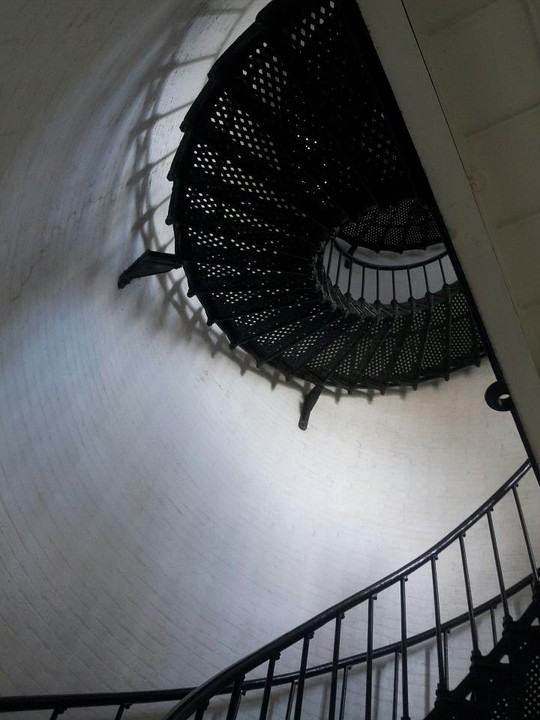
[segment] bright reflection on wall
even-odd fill
[[[256,4],[173,0],[29,1],[14,12],[1,10],[24,53],[5,63],[13,151],[0,157],[5,184],[1,195],[6,260],[0,265],[3,333],[0,393],[3,577],[0,613],[4,635],[0,676],[2,694],[158,688],[197,683],[249,651],[420,553],[487,497],[524,458],[510,418],[488,411],[481,395],[493,376],[486,365],[405,395],[394,389],[383,398],[368,392],[352,397],[324,393],[305,434],[296,428],[302,392],[253,369],[243,352],[230,353],[219,331],[206,327],[204,314],[195,300],[187,300],[182,272],[136,281],[119,292],[116,277],[146,248],[171,250],[172,234],[164,222],[171,185],[165,178],[180,138],[178,126],[217,54],[253,19]],[[420,591],[411,610],[411,624],[427,618]],[[479,574],[479,599],[493,587]]]

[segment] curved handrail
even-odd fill
[[[333,237],[328,243],[324,252],[323,266],[331,284],[340,288],[347,296],[351,294],[361,300],[374,307],[383,305],[388,308],[397,305],[401,307],[403,312],[411,312],[411,304],[413,300],[439,301],[447,304],[449,315],[451,297],[460,290],[446,249],[428,257],[416,258],[408,263],[402,261],[398,264],[373,262],[359,257],[353,252],[343,247],[339,238]]]
[[[448,254],[446,249],[435,255],[427,259],[423,259],[410,264],[403,263],[394,265],[395,264],[381,265],[362,260],[339,245],[338,238],[333,237],[331,241],[336,249],[349,261],[355,264],[365,268],[383,271],[396,271],[417,269],[436,262],[445,258]]]
[[[436,637],[437,633],[437,626],[433,627],[408,638],[407,643],[408,648],[421,644]],[[386,645],[374,648],[371,657],[376,660],[401,650],[401,642],[397,641]],[[340,659],[337,665],[338,669],[355,666],[366,662],[368,658],[368,652],[364,652]],[[468,622],[469,614],[465,612],[441,624],[441,632],[448,632]],[[305,675],[306,679],[328,674],[332,669],[332,663],[328,662],[307,668]],[[474,610],[475,617],[479,616],[501,604],[501,595],[499,594],[477,606]],[[530,574],[506,590],[506,597],[510,598],[531,584],[534,577]],[[275,675],[272,682],[273,686],[288,684],[297,680],[299,676],[299,671]],[[264,688],[265,678],[257,678],[243,683],[242,692]]]
[[[68,709],[77,708],[120,706],[126,708],[136,704],[148,704],[179,701],[189,694],[194,688],[180,688],[176,689],[140,691],[68,694],[35,695],[27,696],[10,696],[0,697],[0,713],[45,710],[57,710],[63,712]]]
[[[53,695],[17,696],[0,698],[0,713],[51,709],[57,711],[78,707],[119,706],[121,710],[135,704],[181,701],[166,717],[170,719],[186,718],[194,711],[206,705],[207,700],[214,696],[231,693],[234,685],[250,671],[269,660],[277,658],[281,652],[312,633],[326,623],[404,579],[425,564],[436,559],[441,552],[458,539],[463,538],[468,529],[489,513],[500,500],[511,490],[515,492],[518,484],[531,467],[530,461],[526,461],[498,490],[461,524],[430,549],[398,570],[334,606],[239,661],[199,687],[130,692]],[[482,603],[471,610],[406,639],[406,647],[409,648],[432,639],[470,621],[471,613],[475,617],[493,609],[523,589],[532,582],[538,582],[539,570],[534,566],[533,573],[505,590],[505,599],[502,593]],[[335,663],[329,662],[305,668],[305,679],[325,675],[335,669],[340,670],[403,651],[401,640],[341,659]],[[300,670],[272,676],[272,687],[294,683],[299,680]],[[242,682],[241,689],[242,693],[265,688],[267,679],[261,677]]]
[[[219,694],[226,688],[259,666],[278,657],[280,653],[313,633],[327,623],[393,585],[406,579],[409,575],[435,558],[457,539],[463,538],[464,534],[494,507],[512,488],[516,486],[531,467],[530,461],[526,460],[520,467],[499,489],[462,523],[431,548],[398,570],[329,608],[302,624],[236,662],[207,681],[194,690],[165,716],[165,720],[186,720],[200,708],[205,706],[213,696]]]
[[[128,707],[137,704],[149,704],[182,700],[197,688],[191,687],[162,690],[92,693],[8,696],[0,697],[0,713],[10,712],[116,706]],[[408,638],[406,647],[410,648],[432,639],[437,636],[437,627],[433,627]],[[397,641],[374,649],[371,658],[378,659],[399,652],[402,644]],[[368,652],[362,652],[339,660],[338,669],[360,665],[368,660]],[[448,632],[466,623],[469,618],[468,613],[463,613],[441,624],[441,632]],[[299,671],[274,675],[271,686],[287,685],[298,680]],[[475,616],[479,616],[501,604],[501,595],[499,594],[477,606],[474,610]],[[309,667],[305,674],[306,679],[328,674],[332,669],[332,662]],[[532,583],[534,577],[530,574],[506,590],[506,594],[509,599]],[[266,678],[256,678],[243,682],[242,693],[264,689]],[[218,694],[228,694],[233,690],[230,684]]]

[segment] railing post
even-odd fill
[[[237,715],[240,703],[241,695],[241,691],[242,685],[244,681],[243,675],[234,682],[227,713],[226,720],[236,720]]]
[[[479,649],[478,639],[478,635],[474,610],[470,580],[464,539],[465,535],[461,534],[459,537],[459,541],[462,561],[463,572],[466,592],[467,603],[473,650],[472,648],[471,659],[473,663],[478,660],[481,656]]]
[[[305,683],[305,677],[307,666],[310,639],[314,636],[311,634],[305,636],[303,642],[301,659],[301,663],[298,680],[297,693],[294,716],[294,720],[300,720],[302,711],[303,695]]]
[[[373,620],[374,612],[374,602],[377,596],[373,595],[369,597],[368,604],[368,627],[367,650],[366,683],[365,716],[365,720],[371,720],[372,712],[372,686],[373,664],[373,628],[374,624]]]
[[[270,697],[276,661],[280,658],[279,654],[269,659],[269,661],[262,702],[259,716],[259,720],[266,720],[266,716],[268,711]]]
[[[338,263],[337,267],[336,278],[334,284],[337,287],[339,287],[339,282],[341,271],[342,257],[342,253],[340,249],[338,247]]]
[[[493,605],[489,610],[490,614],[491,629],[492,631],[493,643],[494,647],[496,646],[498,641],[496,623],[494,609]]]
[[[442,695],[448,688],[444,665],[443,642],[441,626],[440,605],[437,571],[436,563],[439,557],[435,556],[431,560],[432,579],[434,602],[435,619],[436,629],[437,653],[439,678],[436,694],[438,696]]]
[[[335,720],[335,716],[337,693],[338,670],[341,630],[341,623],[345,615],[339,614],[335,620],[335,627],[333,653],[333,657],[331,675],[331,682],[329,708],[329,720]]]
[[[285,720],[289,720],[291,719],[293,704],[295,696],[296,687],[297,685],[296,681],[293,681],[290,688],[286,711],[285,716]]]
[[[513,620],[510,614],[508,602],[500,558],[493,520],[492,516],[493,510],[493,506],[487,513],[488,522],[490,534],[497,574],[504,614],[503,623],[505,626],[512,622]]]
[[[444,659],[445,677],[448,688],[450,686],[449,671],[449,657],[448,642],[448,638],[449,630],[445,630],[443,633],[443,649]]]
[[[333,251],[334,247],[334,243],[330,241],[329,246],[329,252],[327,266],[327,272],[328,276],[330,276],[330,272],[332,261]]]
[[[406,599],[405,584],[409,578],[403,576],[400,580],[401,617],[401,648],[402,682],[402,720],[410,720],[409,713],[408,686],[408,671],[407,648],[407,629],[406,606]]]
[[[344,720],[346,702],[347,684],[348,676],[351,666],[345,666],[343,670],[342,686],[341,691],[340,709],[339,714],[339,720]]]
[[[122,717],[125,709],[126,709],[130,706],[129,705],[121,704],[120,705],[115,716],[115,720],[121,720]]]
[[[392,720],[397,720],[398,706],[399,679],[399,651],[396,651],[394,657],[394,667],[393,690],[392,713]]]
[[[518,492],[518,483],[512,489],[520,521],[530,563],[534,582],[538,585],[539,579],[538,570],[527,527],[522,508]]]
[[[202,720],[202,719],[207,708],[208,708],[209,702],[206,702],[199,707],[195,713],[194,718],[194,720]]]

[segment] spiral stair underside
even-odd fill
[[[174,186],[167,221],[175,227],[176,254],[185,268],[190,296],[196,295],[206,310],[209,324],[217,323],[234,346],[241,346],[261,364],[268,363],[291,377],[348,390],[417,384],[423,380],[448,376],[451,371],[480,361],[484,348],[459,283],[444,281],[439,288],[407,301],[371,302],[344,289],[330,279],[324,265],[324,251],[337,235],[347,243],[353,256],[358,246],[376,252],[423,251],[446,240],[445,228],[355,0],[307,0],[296,3],[274,0],[258,17],[257,22],[219,59],[182,125],[185,134],[168,175]]]

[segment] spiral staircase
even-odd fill
[[[174,228],[176,246],[173,254],[148,250],[119,277],[119,288],[134,279],[184,266],[190,294],[198,296],[210,323],[217,323],[233,346],[240,346],[260,364],[268,363],[288,377],[312,382],[299,423],[305,430],[313,405],[324,387],[358,390],[410,386],[435,378],[448,379],[452,371],[477,363],[486,352],[472,312],[448,256],[448,234],[355,0],[273,0],[256,22],[219,60],[182,126],[184,136],[169,172],[173,185],[168,221]],[[418,648],[430,647],[435,653],[437,682],[425,720],[538,720],[540,716],[540,580],[538,566],[518,488],[529,479],[537,489],[528,461],[478,510],[432,548],[402,568],[325,611],[239,661],[199,687],[158,691],[0,698],[0,713],[49,711],[52,720],[63,714],[76,718],[78,708],[114,708],[116,720],[129,710],[133,717],[160,717],[154,703],[178,703],[166,716],[168,720],[219,718],[225,720],[303,720],[322,717],[335,720],[387,718],[409,720],[413,693],[408,664]],[[474,602],[465,535],[482,524],[488,530],[499,594],[480,604]],[[494,516],[506,497],[514,503],[514,522],[530,574],[514,585],[506,583]],[[456,581],[466,596],[466,613],[445,619],[441,606],[438,575],[439,559],[449,551],[459,553],[461,572]],[[434,623],[420,634],[408,632],[407,581],[428,568]],[[383,646],[376,643],[377,599],[396,590],[397,638]],[[361,652],[352,655],[342,651],[350,618],[359,608],[366,612]],[[452,674],[452,634],[468,631],[470,656],[458,681]],[[310,648],[315,635],[330,631],[326,662],[310,663]],[[382,667],[392,670],[391,691],[385,702],[376,695],[375,670]],[[312,687],[323,688],[325,700],[317,715],[306,711]],[[298,666],[277,673],[278,664],[291,648],[297,650]],[[478,630],[487,623],[491,629],[489,641]],[[350,689],[361,678],[362,694]],[[150,705],[149,715],[135,714]]]
[[[315,387],[307,398],[299,425],[305,429],[311,410],[323,387],[384,390],[394,386],[416,386],[423,380],[449,377],[450,372],[479,362],[485,350],[462,289],[446,253],[447,232],[355,0],[273,1],[259,15],[256,23],[215,63],[205,87],[181,125],[184,135],[168,176],[174,185],[167,222],[175,227],[175,254],[148,251],[119,278],[120,288],[137,277],[184,266],[191,296],[196,295],[206,311],[209,324],[215,323],[226,333],[232,347],[241,346],[260,366],[266,362],[287,376],[311,382]]]

